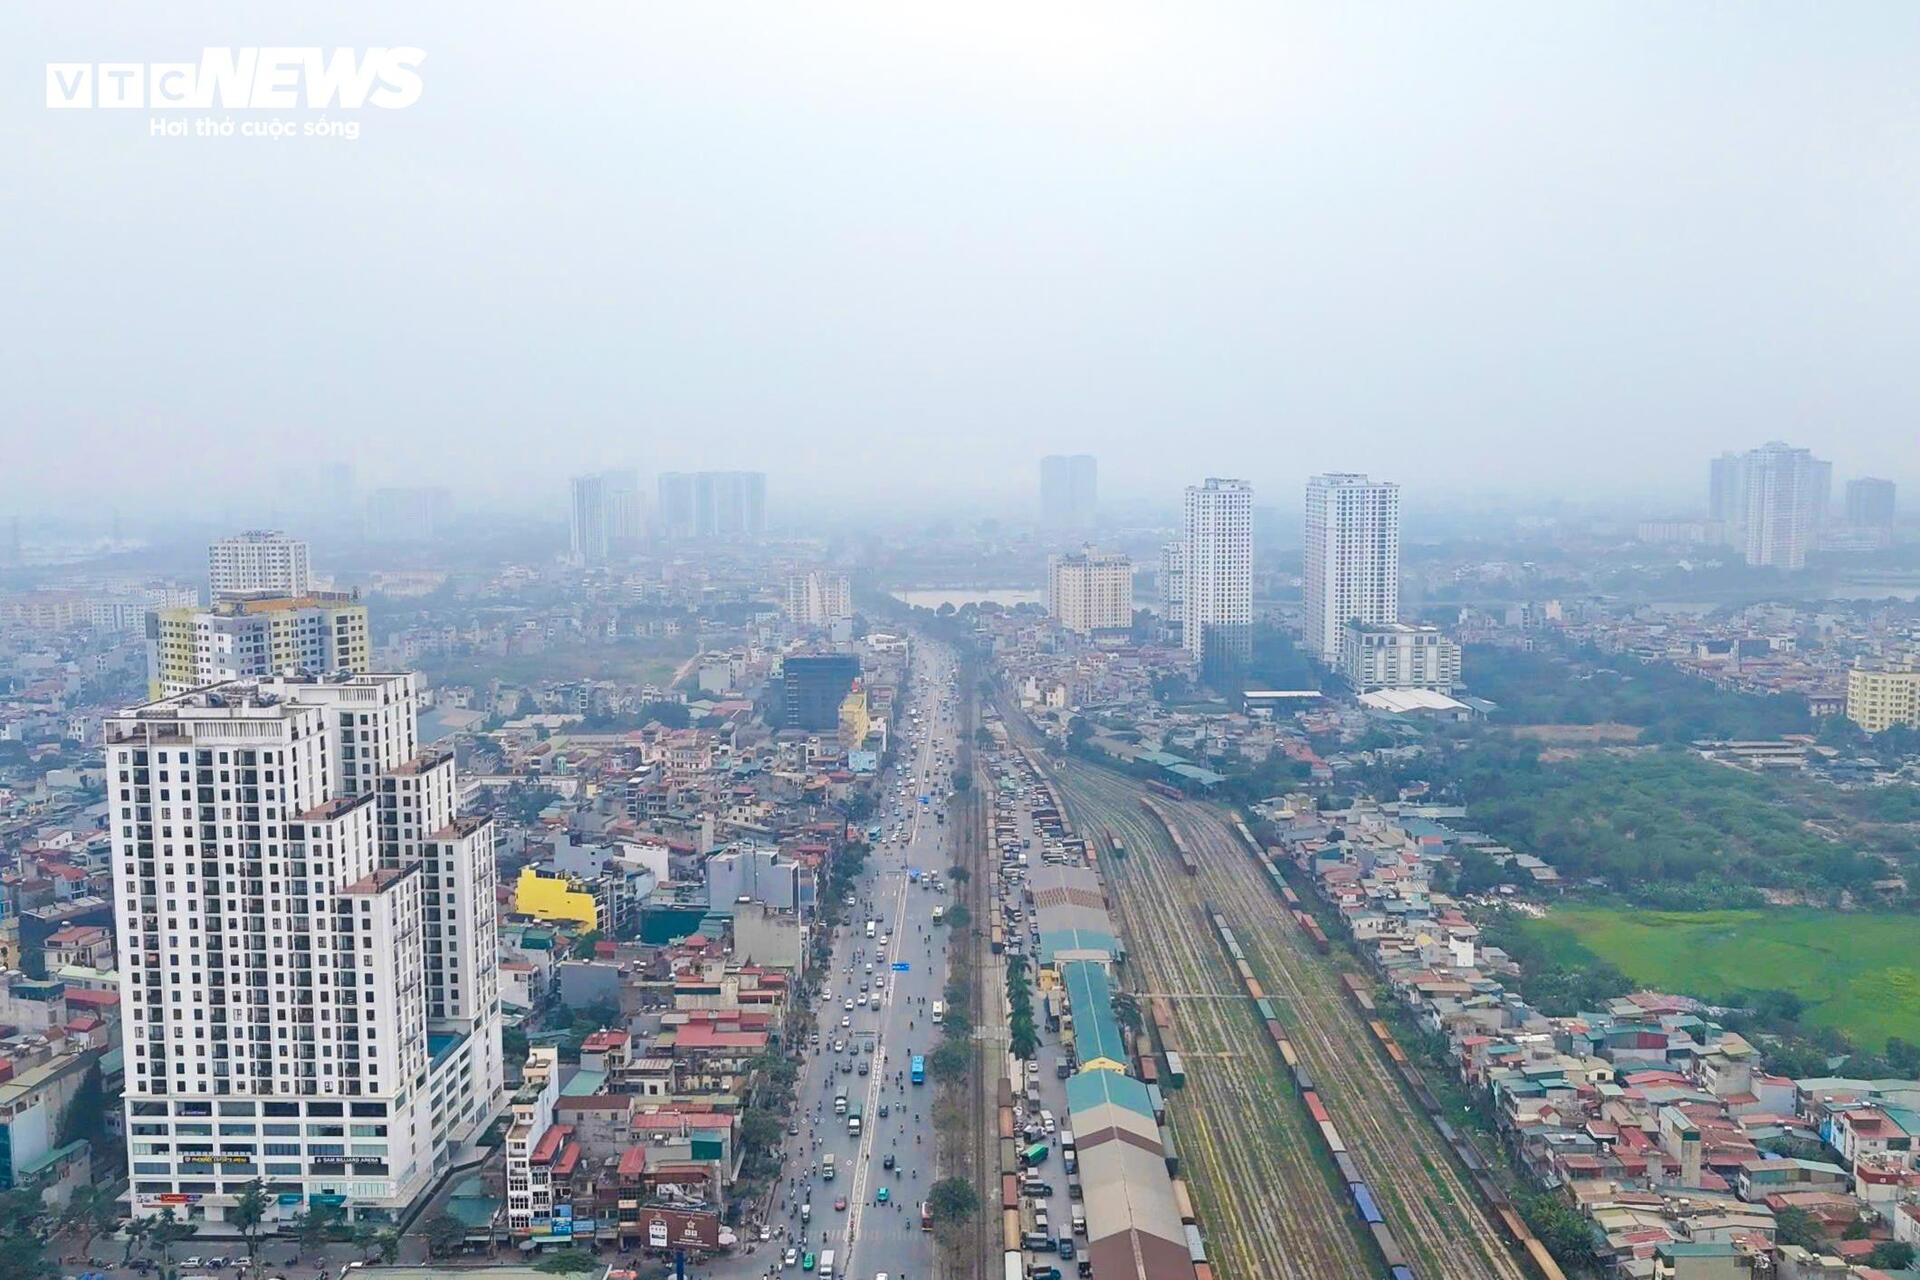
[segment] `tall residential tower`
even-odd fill
[[[1321,662],[1333,667],[1342,660],[1344,628],[1350,620],[1368,624],[1398,622],[1400,561],[1399,490],[1397,483],[1372,481],[1363,474],[1335,473],[1310,477],[1306,493],[1303,587],[1306,647]]]
[[[1242,480],[1209,478],[1203,484],[1186,487],[1183,506],[1182,645],[1210,678],[1222,675],[1245,663],[1251,653],[1252,605],[1252,487]]]
[[[1097,508],[1097,460],[1093,455],[1051,455],[1043,458],[1041,464],[1041,511],[1043,525],[1064,529],[1085,529],[1093,526]]]
[[[212,599],[217,600],[256,595],[303,596],[312,589],[308,543],[273,530],[252,530],[214,542],[209,549],[209,574]]]
[[[275,1191],[268,1228],[316,1203],[341,1204],[352,1222],[394,1222],[485,1132],[503,1106],[500,1006],[496,973],[495,869],[490,821],[456,816],[453,755],[417,745],[414,675],[365,675],[321,680],[289,678],[236,681],[167,698],[109,717],[105,732],[126,1051],[125,1100],[133,1213],[145,1217],[184,1203],[189,1222],[224,1223],[246,1186],[261,1178]]]

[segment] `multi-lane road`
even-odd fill
[[[883,1272],[890,1280],[930,1280],[934,1273],[935,1240],[920,1227],[920,1206],[937,1174],[934,1166],[933,1083],[915,1086],[909,1076],[912,1055],[929,1055],[939,1041],[931,1019],[945,976],[946,929],[933,921],[933,913],[954,903],[947,892],[926,887],[954,863],[951,826],[944,821],[956,749],[957,697],[952,653],[924,639],[917,644],[895,765],[881,780],[881,800],[869,822],[880,829],[851,906],[843,906],[818,1012],[819,1045],[807,1047],[797,1090],[797,1133],[789,1132],[783,1176],[767,1217],[789,1233],[744,1254],[710,1264],[700,1272],[720,1280],[803,1275],[800,1263],[810,1252],[818,1272],[831,1250],[834,1280],[869,1280]],[[864,1112],[857,1138],[834,1104],[841,1091]],[[823,1173],[828,1154],[836,1167],[831,1181]]]

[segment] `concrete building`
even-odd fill
[[[450,515],[452,498],[447,488],[434,486],[399,486],[376,489],[368,497],[365,508],[363,530],[369,541],[407,543],[430,542],[442,535]]]
[[[729,472],[705,471],[688,473],[663,473],[658,480],[658,511],[662,535],[671,540],[719,539],[735,541],[757,539],[766,532],[766,478],[763,472]]]
[[[853,611],[849,578],[845,573],[817,569],[801,574],[790,575],[786,581],[786,615],[795,625],[809,627],[825,627],[836,621],[852,618]]]
[[[837,653],[787,654],[782,660],[781,688],[782,708],[780,728],[838,733],[841,707],[853,683],[861,675],[858,655]]]
[[[307,1203],[340,1203],[354,1222],[392,1222],[454,1165],[498,1113],[503,1099],[491,823],[457,817],[451,755],[418,754],[413,675],[367,675],[342,678],[235,681],[166,698],[108,718],[106,743],[127,1052],[125,1097],[134,1212],[147,1217],[184,1200],[187,1221],[219,1224],[252,1178],[283,1188],[272,1219],[281,1224]]]
[[[607,487],[604,475],[592,474],[573,477],[570,483],[569,525],[570,537],[570,559],[577,566],[603,565],[608,560],[609,538],[609,516]]]
[[[1725,523],[1730,544],[1741,550],[1748,564],[1791,570],[1803,568],[1816,533],[1825,520],[1831,482],[1831,463],[1813,457],[1809,450],[1773,441],[1759,448],[1713,459],[1710,474],[1710,516]]]
[[[371,661],[366,607],[349,594],[313,592],[303,596],[226,599],[204,610],[194,607],[159,609],[147,616],[149,697],[158,699],[227,681],[258,678],[290,670],[322,673],[370,671]]]
[[[1244,664],[1251,654],[1252,596],[1252,487],[1237,479],[1210,478],[1185,490],[1183,508],[1183,580],[1182,645],[1206,673],[1219,676]]]
[[[1920,728],[1920,662],[1910,657],[1878,660],[1860,659],[1848,673],[1845,712],[1848,718],[1867,731],[1877,733],[1896,726]]]
[[[272,530],[252,530],[212,543],[209,552],[209,578],[213,600],[262,595],[295,597],[307,595],[313,587],[307,543]]]
[[[1049,556],[1046,601],[1048,612],[1069,632],[1082,636],[1125,634],[1131,629],[1133,618],[1132,585],[1132,562],[1125,554],[1098,551],[1089,545],[1076,554]]]
[[[635,470],[617,469],[573,477],[570,483],[569,525],[571,562],[578,566],[604,565],[615,552],[630,548],[640,540],[644,514]]]
[[[1399,486],[1391,482],[1375,482],[1360,474],[1334,473],[1310,477],[1306,493],[1303,592],[1306,648],[1329,667],[1340,663],[1344,628],[1348,622],[1397,623],[1400,568]]]
[[[1097,460],[1093,455],[1050,455],[1041,460],[1041,522],[1048,527],[1062,529],[1086,529],[1093,525],[1097,510]]]
[[[1896,486],[1892,480],[1872,478],[1858,478],[1848,482],[1845,492],[1845,516],[1847,525],[1866,528],[1887,528],[1894,523],[1896,504]]]
[[[1174,541],[1162,545],[1159,563],[1159,587],[1163,619],[1171,625],[1178,625],[1183,616],[1185,592],[1185,547],[1182,542]]]
[[[1338,669],[1356,694],[1385,689],[1424,689],[1448,695],[1460,681],[1461,659],[1459,646],[1434,626],[1399,623],[1365,623],[1355,621],[1345,625]]]

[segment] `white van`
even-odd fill
[[[824,1280],[832,1280],[834,1273],[834,1251],[830,1249],[822,1252],[819,1258],[817,1274]]]

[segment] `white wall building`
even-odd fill
[[[1726,524],[1729,543],[1741,550],[1748,564],[1792,570],[1803,568],[1817,532],[1826,517],[1831,485],[1831,462],[1814,458],[1808,450],[1772,441],[1760,448],[1723,455],[1712,462],[1710,481],[1710,507]]]
[[[168,698],[112,716],[105,729],[127,1041],[125,1097],[134,1212],[148,1217],[185,1194],[189,1221],[219,1222],[254,1177],[311,1201],[337,1196],[354,1221],[390,1221],[427,1190],[498,1113],[503,1102],[491,823],[455,817],[452,758],[418,754],[413,675],[239,681]],[[303,1206],[276,1203],[278,1222]]]
[[[849,577],[844,573],[815,569],[803,574],[790,575],[786,581],[786,616],[798,626],[823,627],[853,615]]]
[[[1337,665],[1342,656],[1343,630],[1350,619],[1368,623],[1397,622],[1400,569],[1399,486],[1391,482],[1374,482],[1359,474],[1336,473],[1310,477],[1306,493],[1303,590],[1306,646],[1322,663]]]
[[[1132,562],[1125,554],[1098,551],[1090,546],[1075,554],[1049,556],[1046,601],[1048,612],[1068,631],[1081,637],[1130,631],[1133,619]]]
[[[1241,480],[1209,478],[1202,484],[1185,488],[1183,510],[1182,646],[1207,670],[1244,662],[1251,652],[1252,596],[1251,552],[1252,487]]]
[[[1091,455],[1049,455],[1041,461],[1041,511],[1043,525],[1063,529],[1084,529],[1093,526],[1097,512],[1097,459]]]
[[[253,530],[212,543],[209,552],[209,575],[214,600],[244,595],[304,596],[313,589],[308,544],[275,531]]]
[[[1460,680],[1461,662],[1459,646],[1436,627],[1393,622],[1379,623],[1350,622],[1344,627],[1338,668],[1357,694],[1384,689],[1422,689],[1449,694]]]

